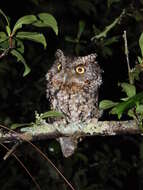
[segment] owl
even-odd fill
[[[101,84],[102,83],[101,70],[96,60],[97,55],[95,53],[85,56],[79,57],[75,57],[65,56],[63,52],[58,49],[55,55],[56,59],[53,65],[46,75],[47,84],[46,93],[46,97],[50,99],[51,107],[54,110],[61,112],[65,115],[65,119],[64,119],[66,123],[73,123],[87,122],[94,118],[99,118],[100,113],[98,107],[98,91]],[[63,137],[59,139],[61,146],[62,151],[65,157],[70,156],[74,151],[76,144],[71,138],[67,137]]]

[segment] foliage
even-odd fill
[[[17,129],[17,128],[26,126],[27,127],[34,126],[36,123],[36,125],[40,125],[42,123],[40,122],[44,120],[43,119],[49,118],[53,117],[51,118],[60,118],[64,116],[62,113],[55,111],[49,111],[39,114],[36,112],[35,113],[35,122],[27,123],[21,123],[23,124],[19,123],[14,123],[9,127],[12,129]]]
[[[46,48],[47,45],[46,40],[43,34],[41,33],[35,32],[19,31],[19,29],[22,29],[23,25],[32,25],[36,27],[51,27],[57,35],[58,34],[58,30],[57,23],[55,19],[51,14],[45,13],[40,13],[37,15],[27,15],[20,18],[15,24],[13,28],[14,29],[11,29],[9,20],[8,19],[8,18],[2,10],[0,10],[1,15],[3,15],[5,19],[6,23],[5,30],[6,30],[6,34],[5,32],[0,32],[0,49],[7,53],[4,54],[7,54],[9,50],[11,54],[17,58],[17,62],[21,62],[24,64],[25,70],[23,74],[23,76],[25,76],[30,73],[30,68],[28,67],[24,58],[22,54],[24,54],[24,47],[23,40],[30,40],[35,42],[40,43]]]
[[[120,119],[123,114],[126,111],[128,111],[127,114],[129,116],[136,120],[139,124],[140,127],[142,127],[143,117],[143,91],[136,94],[135,80],[139,80],[139,75],[142,71],[142,67],[143,63],[141,60],[143,60],[143,58],[142,57],[138,57],[139,62],[131,71],[129,64],[128,67],[129,79],[130,83],[124,83],[126,82],[120,83],[119,84],[120,87],[121,85],[122,91],[126,93],[126,97],[121,99],[122,102],[114,102],[110,100],[102,100],[100,103],[99,107],[104,110],[107,109],[112,108],[110,112],[112,114],[117,114],[119,119]],[[139,40],[139,44],[142,56],[143,46],[143,33],[142,33]],[[127,62],[128,60],[128,54],[125,53],[127,57]],[[129,50],[125,50],[126,52]]]

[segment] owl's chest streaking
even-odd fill
[[[91,118],[95,116],[96,118],[97,111],[98,113],[96,106],[96,101],[95,97],[91,97],[94,96],[83,91],[75,93],[71,92],[73,91],[68,91],[68,94],[66,90],[61,90],[57,92],[55,92],[54,97],[51,97],[51,103],[54,110],[57,110],[63,113],[66,117],[67,122],[79,122],[83,121],[84,122]]]

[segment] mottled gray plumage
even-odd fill
[[[98,89],[102,82],[101,75],[101,70],[99,66],[96,61],[96,54],[91,54],[86,56],[80,57],[71,57],[65,56],[61,50],[57,50],[56,55],[56,59],[54,64],[51,68],[46,75],[47,84],[47,88],[46,92],[47,98],[50,98],[51,105],[52,109],[62,112],[66,117],[66,122],[68,123],[75,122],[73,123],[88,122],[92,118],[99,118],[98,101]],[[60,143],[64,154],[66,157],[73,153],[74,149],[74,145],[70,145],[71,139],[65,138],[65,149],[64,146],[64,138],[62,138]],[[68,140],[69,142],[69,148],[72,151],[68,150]]]

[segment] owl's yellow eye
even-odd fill
[[[77,66],[76,69],[75,69],[78,74],[82,74],[86,71],[85,70],[84,66]]]
[[[58,64],[57,68],[59,72],[62,68],[62,65],[60,64]]]

